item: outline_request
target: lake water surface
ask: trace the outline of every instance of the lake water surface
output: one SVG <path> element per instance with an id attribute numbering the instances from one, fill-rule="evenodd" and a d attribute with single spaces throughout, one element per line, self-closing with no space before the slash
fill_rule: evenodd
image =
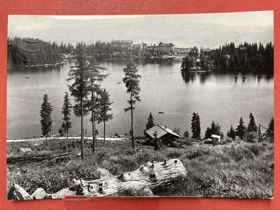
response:
<path id="1" fill-rule="evenodd" d="M 251 74 L 231 73 L 219 73 L 215 72 L 196 74 L 188 74 L 180 71 L 180 64 L 172 61 L 139 62 L 138 68 L 141 79 L 140 84 L 141 90 L 140 95 L 141 101 L 136 104 L 135 117 L 135 129 L 136 135 L 142 135 L 150 112 L 153 116 L 156 124 L 164 125 L 172 129 L 179 128 L 182 134 L 187 130 L 191 134 L 191 123 L 192 113 L 195 112 L 199 114 L 201 122 L 202 137 L 212 121 L 218 122 L 225 134 L 232 124 L 235 129 L 242 115 L 246 127 L 249 122 L 249 114 L 253 113 L 256 123 L 267 127 L 274 114 L 274 80 L 273 76 Z M 41 135 L 40 112 L 44 94 L 48 94 L 49 100 L 53 107 L 52 117 L 53 121 L 53 134 L 57 132 L 63 121 L 61 112 L 65 91 L 69 92 L 67 79 L 70 66 L 74 64 L 71 60 L 62 66 L 8 71 L 7 118 L 7 135 L 9 139 L 27 138 Z M 130 131 L 130 113 L 125 113 L 124 109 L 128 106 L 127 102 L 129 95 L 122 80 L 124 76 L 123 69 L 126 64 L 122 61 L 102 61 L 99 65 L 108 69 L 109 76 L 102 83 L 102 87 L 107 89 L 113 102 L 112 107 L 113 119 L 106 124 L 106 136 L 112 133 L 124 134 Z M 71 114 L 72 127 L 68 133 L 80 135 L 80 119 Z M 88 117 L 85 118 L 85 127 L 89 136 L 91 132 L 91 125 Z M 103 126 L 98 124 L 99 135 L 103 135 Z"/>

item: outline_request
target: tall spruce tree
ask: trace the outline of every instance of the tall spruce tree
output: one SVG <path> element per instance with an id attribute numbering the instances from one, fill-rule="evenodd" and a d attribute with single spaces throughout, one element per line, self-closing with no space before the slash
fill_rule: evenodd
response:
<path id="1" fill-rule="evenodd" d="M 129 93 L 129 98 L 128 102 L 129 106 L 128 108 L 125 108 L 125 112 L 130 110 L 131 114 L 131 132 L 132 144 L 132 148 L 135 149 L 134 139 L 133 116 L 133 112 L 135 109 L 135 105 L 137 101 L 140 101 L 140 97 L 139 94 L 141 90 L 139 86 L 141 76 L 138 73 L 137 65 L 133 58 L 131 54 L 129 54 L 126 63 L 126 68 L 124 68 L 125 77 L 123 78 L 123 82 L 124 82 L 127 89 L 127 93 Z"/>
<path id="2" fill-rule="evenodd" d="M 254 117 L 252 113 L 250 113 L 249 117 L 250 119 L 247 130 L 249 132 L 253 132 L 258 130 L 257 126 L 256 125 Z"/>
<path id="3" fill-rule="evenodd" d="M 239 124 L 236 129 L 236 135 L 240 137 L 240 139 L 243 139 L 244 133 L 245 135 L 246 127 L 242 124 L 244 124 L 243 119 L 241 116 L 239 123 Z"/>
<path id="4" fill-rule="evenodd" d="M 51 114 L 53 110 L 53 109 L 52 105 L 48 102 L 48 95 L 44 93 L 43 102 L 41 106 L 41 109 L 40 113 L 41 117 L 41 123 L 42 135 L 47 137 L 51 133 L 52 129 L 52 123 Z"/>
<path id="5" fill-rule="evenodd" d="M 105 144 L 105 134 L 106 134 L 105 130 L 106 126 L 106 122 L 112 119 L 113 119 L 113 114 L 108 112 L 111 111 L 111 106 L 113 102 L 110 101 L 110 96 L 106 89 L 103 89 L 101 93 L 100 104 L 100 112 L 98 120 L 98 124 L 99 123 L 103 122 L 104 127 L 104 146 Z"/>
<path id="6" fill-rule="evenodd" d="M 84 146 L 84 133 L 83 116 L 87 114 L 91 111 L 93 126 L 92 124 L 93 130 L 93 153 L 95 149 L 95 126 L 96 112 L 97 106 L 96 106 L 98 98 L 94 96 L 99 95 L 100 88 L 100 84 L 95 84 L 101 81 L 105 76 L 100 74 L 99 69 L 103 69 L 105 68 L 97 67 L 93 60 L 87 60 L 87 53 L 85 43 L 78 43 L 76 49 L 78 64 L 77 66 L 73 66 L 69 73 L 69 77 L 68 81 L 74 80 L 73 84 L 68 87 L 70 91 L 72 96 L 74 96 L 76 103 L 74 107 L 74 111 L 75 115 L 81 117 L 81 151 L 82 161 L 84 158 L 83 148 Z M 88 96 L 89 96 L 90 94 L 90 100 Z"/>
<path id="7" fill-rule="evenodd" d="M 90 84 L 90 77 L 89 70 L 86 58 L 86 51 L 84 47 L 83 48 L 83 44 L 77 43 L 77 45 L 76 49 L 78 65 L 72 67 L 69 73 L 69 77 L 67 81 L 75 80 L 74 81 L 72 85 L 68 85 L 71 95 L 74 96 L 76 104 L 75 103 L 74 110 L 74 114 L 79 117 L 81 118 L 81 155 L 82 161 L 84 158 L 84 154 L 83 150 L 84 146 L 84 133 L 83 116 L 87 114 L 87 110 L 84 109 L 84 105 L 88 96 L 88 87 Z"/>
<path id="8" fill-rule="evenodd" d="M 90 87 L 89 85 L 88 90 L 90 93 L 90 98 L 85 105 L 86 108 L 91 112 L 91 116 L 90 120 L 92 124 L 92 131 L 93 143 L 92 150 L 93 154 L 95 152 L 96 138 L 96 120 L 97 122 L 100 114 L 101 105 L 100 104 L 102 92 L 100 85 L 100 84 L 107 76 L 107 74 L 102 74 L 100 70 L 108 70 L 105 68 L 101 67 L 97 65 L 96 60 L 92 57 L 89 61 L 89 75 Z"/>
<path id="9" fill-rule="evenodd" d="M 146 125 L 146 129 L 147 131 L 150 127 L 151 128 L 155 126 L 154 121 L 154 119 L 150 111 L 150 114 L 148 118 L 148 123 Z"/>
<path id="10" fill-rule="evenodd" d="M 67 92 L 65 92 L 65 95 L 62 109 L 63 119 L 64 123 L 63 121 L 62 127 L 64 131 L 67 135 L 67 141 L 68 139 L 68 132 L 69 130 L 72 126 L 70 119 L 72 106 L 70 102 L 70 100 Z"/>

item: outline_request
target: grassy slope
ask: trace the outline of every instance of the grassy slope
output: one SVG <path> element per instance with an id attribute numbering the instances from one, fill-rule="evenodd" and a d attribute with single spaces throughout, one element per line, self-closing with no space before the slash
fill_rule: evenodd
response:
<path id="1" fill-rule="evenodd" d="M 274 143 L 247 143 L 240 141 L 224 145 L 214 147 L 210 145 L 190 146 L 186 148 L 174 149 L 176 148 L 164 148 L 157 152 L 151 147 L 138 144 L 136 153 L 130 149 L 132 144 L 128 141 L 116 142 L 107 142 L 106 146 L 102 146 L 101 142 L 98 143 L 97 152 L 92 156 L 90 145 L 85 150 L 85 160 L 83 163 L 77 155 L 81 150 L 78 148 L 73 149 L 70 143 L 65 147 L 65 141 L 59 145 L 58 141 L 52 141 L 48 143 L 44 142 L 40 145 L 34 146 L 34 143 L 9 143 L 7 146 L 8 158 L 18 156 L 17 148 L 22 147 L 28 147 L 37 152 L 30 156 L 35 156 L 39 154 L 62 153 L 68 152 L 72 159 L 69 163 L 52 165 L 48 160 L 31 162 L 24 164 L 24 161 L 20 163 L 7 164 L 7 191 L 14 182 L 20 185 L 30 193 L 34 192 L 36 188 L 42 187 L 49 193 L 54 193 L 61 189 L 69 186 L 73 178 L 91 179 L 95 179 L 92 172 L 99 167 L 105 168 L 115 175 L 120 173 L 134 170 L 148 161 L 162 161 L 165 159 L 178 158 L 182 161 L 188 172 L 187 178 L 179 180 L 170 186 L 160 192 L 155 192 L 156 195 L 183 196 L 224 197 L 268 198 L 273 198 L 274 164 Z M 24 157 L 28 159 L 28 155 Z M 64 150 L 57 150 L 59 148 Z"/>

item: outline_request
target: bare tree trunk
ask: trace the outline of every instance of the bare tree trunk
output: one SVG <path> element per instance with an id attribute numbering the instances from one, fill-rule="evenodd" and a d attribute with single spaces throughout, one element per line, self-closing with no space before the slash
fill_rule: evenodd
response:
<path id="1" fill-rule="evenodd" d="M 105 119 L 104 121 L 104 146 L 105 144 Z"/>
<path id="2" fill-rule="evenodd" d="M 135 150 L 134 138 L 133 134 L 134 136 L 133 123 L 133 109 L 132 98 L 132 94 L 130 94 L 131 108 L 131 130 L 132 144 L 132 149 Z"/>
<path id="3" fill-rule="evenodd" d="M 68 121 L 67 119 L 66 126 L 67 139 L 68 141 L 68 129 L 69 131 L 68 125 Z"/>
<path id="4" fill-rule="evenodd" d="M 23 188 L 16 184 L 9 190 L 8 197 L 9 200 L 19 200 L 42 199 L 52 199 L 65 198 L 65 196 L 73 195 L 90 197 L 99 196 L 153 196 L 153 192 L 161 191 L 171 186 L 176 182 L 187 176 L 187 172 L 181 161 L 177 159 L 173 159 L 163 162 L 149 162 L 141 166 L 134 171 L 121 174 L 118 176 L 113 176 L 109 173 L 100 172 L 100 179 L 87 181 L 83 180 L 73 180 L 73 184 L 70 187 L 62 189 L 54 194 L 47 194 L 43 188 L 37 188 L 35 192 L 31 195 L 26 192 Z"/>
<path id="5" fill-rule="evenodd" d="M 93 109 L 92 111 L 92 129 L 93 143 L 92 151 L 94 154 L 95 150 L 95 117 Z"/>
<path id="6" fill-rule="evenodd" d="M 84 134 L 83 119 L 83 98 L 81 95 L 81 156 L 83 161 L 84 159 L 84 154 L 83 150 L 84 146 Z"/>

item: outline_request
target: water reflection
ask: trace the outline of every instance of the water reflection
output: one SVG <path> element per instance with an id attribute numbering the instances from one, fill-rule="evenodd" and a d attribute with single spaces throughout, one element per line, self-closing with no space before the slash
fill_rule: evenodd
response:
<path id="1" fill-rule="evenodd" d="M 211 76 L 212 72 L 193 72 L 181 70 L 181 75 L 183 79 L 185 82 L 186 83 L 191 82 L 189 81 L 194 82 L 196 80 L 197 80 L 202 84 L 204 84 L 209 77 Z"/>
<path id="2" fill-rule="evenodd" d="M 203 85 L 207 79 L 208 79 L 212 72 L 201 72 L 197 74 L 200 75 L 200 81 Z"/>
<path id="3" fill-rule="evenodd" d="M 262 75 L 256 75 L 257 80 L 259 83 L 262 78 Z"/>
<path id="4" fill-rule="evenodd" d="M 175 63 L 175 61 L 167 59 L 146 59 L 141 61 L 142 65 L 153 64 L 158 64 L 162 66 L 173 66 Z"/>
<path id="5" fill-rule="evenodd" d="M 271 74 L 267 74 L 266 77 L 267 82 L 268 81 L 272 79 L 273 79 L 274 76 Z"/>
<path id="6" fill-rule="evenodd" d="M 269 74 L 267 75 L 250 73 L 240 72 L 232 72 L 234 73 L 226 72 L 214 72 L 216 71 L 208 72 L 193 72 L 181 70 L 181 76 L 183 79 L 185 83 L 187 83 L 195 81 L 195 80 L 202 84 L 206 83 L 211 77 L 211 76 L 215 77 L 218 82 L 225 82 L 226 80 L 229 82 L 239 83 L 243 84 L 248 83 L 252 83 L 253 81 L 257 81 L 258 83 L 262 81 L 269 81 L 273 79 L 273 75 Z"/>
<path id="7" fill-rule="evenodd" d="M 195 78 L 196 75 L 195 72 L 193 72 L 185 71 L 181 70 L 181 74 L 183 79 L 185 82 L 185 83 L 189 83 L 191 80 L 193 82 Z"/>
<path id="8" fill-rule="evenodd" d="M 238 76 L 234 76 L 234 80 L 236 84 L 238 81 Z"/>

